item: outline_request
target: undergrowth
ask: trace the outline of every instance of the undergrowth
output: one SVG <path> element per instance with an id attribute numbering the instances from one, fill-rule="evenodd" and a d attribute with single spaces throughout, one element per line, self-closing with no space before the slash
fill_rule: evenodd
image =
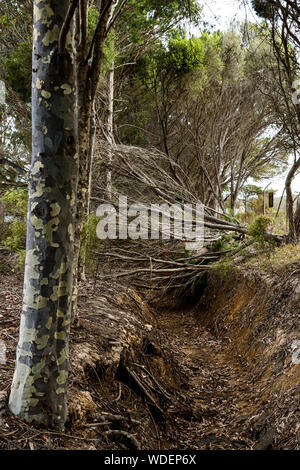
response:
<path id="1" fill-rule="evenodd" d="M 5 206 L 5 214 L 11 221 L 5 224 L 5 229 L 2 233 L 1 244 L 17 255 L 17 268 L 22 272 L 24 271 L 25 263 L 26 233 L 27 229 L 26 224 L 28 193 L 27 189 L 19 188 L 15 189 L 11 189 L 5 193 L 1 200 Z"/>

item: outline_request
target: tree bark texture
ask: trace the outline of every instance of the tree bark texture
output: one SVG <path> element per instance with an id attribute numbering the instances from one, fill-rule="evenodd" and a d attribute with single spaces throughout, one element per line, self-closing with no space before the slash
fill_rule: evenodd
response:
<path id="1" fill-rule="evenodd" d="M 91 117 L 93 112 L 95 97 L 98 85 L 103 56 L 104 43 L 106 38 L 108 26 L 111 20 L 117 4 L 117 0 L 107 0 L 101 4 L 99 20 L 93 40 L 93 54 L 89 58 L 90 54 L 86 55 L 88 49 L 87 44 L 87 23 L 87 0 L 82 0 L 82 8 L 80 22 L 81 37 L 78 48 L 76 60 L 77 64 L 76 79 L 78 116 L 77 114 L 78 132 L 79 174 L 77 196 L 77 208 L 75 228 L 74 263 L 74 275 L 72 305 L 72 317 L 75 324 L 78 323 L 78 314 L 77 299 L 78 291 L 79 259 L 80 249 L 84 220 L 87 213 L 89 195 L 90 147 L 93 141 L 90 139 Z"/>
<path id="2" fill-rule="evenodd" d="M 107 135 L 109 143 L 112 146 L 114 142 L 113 121 L 114 123 L 114 61 L 112 61 L 111 67 L 108 73 L 108 104 L 107 127 Z M 112 152 L 109 148 L 108 154 L 107 175 L 107 198 L 111 201 L 112 195 Z"/>
<path id="3" fill-rule="evenodd" d="M 74 65 L 71 33 L 67 34 L 65 50 L 58 52 L 59 37 L 69 6 L 69 0 L 34 0 L 33 63 L 32 98 L 33 151 L 30 178 L 26 258 L 23 305 L 15 371 L 9 401 L 9 407 L 13 413 L 31 423 L 61 429 L 64 425 L 67 413 L 66 395 L 68 371 L 68 346 L 70 325 L 74 244 L 74 219 L 76 212 L 76 199 L 78 172 L 78 157 L 76 143 L 77 138 L 74 120 L 75 98 L 74 75 Z"/>
<path id="4" fill-rule="evenodd" d="M 89 166 L 90 140 L 89 136 L 90 132 L 90 124 L 92 109 L 92 103 L 86 94 L 86 98 L 79 92 L 77 97 L 78 103 L 78 142 L 79 164 L 79 173 L 77 195 L 77 209 L 75 223 L 74 263 L 73 270 L 74 275 L 72 301 L 72 318 L 76 324 L 78 321 L 78 309 L 77 305 L 78 287 L 79 265 L 79 259 L 81 242 L 84 220 L 87 213 L 88 199 L 89 175 Z M 77 84 L 79 91 L 83 85 L 81 85 L 82 77 Z"/>
<path id="5" fill-rule="evenodd" d="M 287 216 L 289 223 L 289 231 L 288 238 L 290 242 L 295 243 L 299 240 L 299 236 L 298 221 L 299 213 L 296 215 L 294 212 L 294 205 L 293 194 L 291 185 L 294 178 L 297 172 L 300 167 L 300 157 L 294 163 L 289 172 L 287 176 L 285 184 L 286 194 L 286 206 Z"/>

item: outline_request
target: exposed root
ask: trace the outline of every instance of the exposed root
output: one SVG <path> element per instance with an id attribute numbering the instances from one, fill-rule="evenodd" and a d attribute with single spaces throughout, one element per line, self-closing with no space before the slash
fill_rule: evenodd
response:
<path id="1" fill-rule="evenodd" d="M 152 395 L 146 390 L 147 384 L 143 380 L 143 379 L 139 377 L 135 371 L 128 369 L 130 368 L 121 364 L 120 363 L 120 367 L 118 377 L 123 381 L 135 392 L 140 396 L 148 400 L 150 409 L 159 417 L 164 417 L 165 413 L 161 408 L 156 402 Z M 153 386 L 152 389 L 153 391 Z"/>

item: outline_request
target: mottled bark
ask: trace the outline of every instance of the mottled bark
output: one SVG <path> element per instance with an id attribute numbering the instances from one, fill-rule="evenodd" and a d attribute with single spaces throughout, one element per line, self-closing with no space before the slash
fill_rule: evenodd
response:
<path id="1" fill-rule="evenodd" d="M 68 11 L 69 0 L 34 0 L 32 111 L 33 139 L 33 150 L 30 184 L 24 293 L 16 366 L 10 395 L 9 406 L 12 412 L 29 422 L 55 428 L 63 428 L 67 413 L 66 395 L 68 371 L 68 344 L 71 312 L 74 230 L 74 219 L 76 211 L 76 198 L 78 170 L 78 156 L 76 150 L 76 128 L 74 124 L 75 97 L 73 57 L 70 32 L 66 39 L 66 48 L 58 53 L 59 35 Z"/>
<path id="2" fill-rule="evenodd" d="M 108 73 L 108 103 L 107 126 L 107 136 L 109 144 L 112 146 L 114 142 L 113 124 L 114 118 L 114 61 L 112 61 L 111 67 Z M 107 169 L 107 198 L 111 201 L 112 195 L 112 152 L 109 148 L 108 152 Z"/>

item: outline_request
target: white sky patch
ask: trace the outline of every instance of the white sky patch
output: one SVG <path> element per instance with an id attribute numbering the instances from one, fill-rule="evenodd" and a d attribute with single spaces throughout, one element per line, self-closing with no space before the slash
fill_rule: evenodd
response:
<path id="1" fill-rule="evenodd" d="M 210 23 L 216 27 L 216 28 L 224 31 L 229 28 L 230 24 L 233 20 L 242 22 L 246 20 L 251 22 L 258 21 L 258 18 L 255 13 L 253 9 L 247 3 L 242 0 L 202 0 L 203 10 L 203 16 L 204 20 Z"/>

